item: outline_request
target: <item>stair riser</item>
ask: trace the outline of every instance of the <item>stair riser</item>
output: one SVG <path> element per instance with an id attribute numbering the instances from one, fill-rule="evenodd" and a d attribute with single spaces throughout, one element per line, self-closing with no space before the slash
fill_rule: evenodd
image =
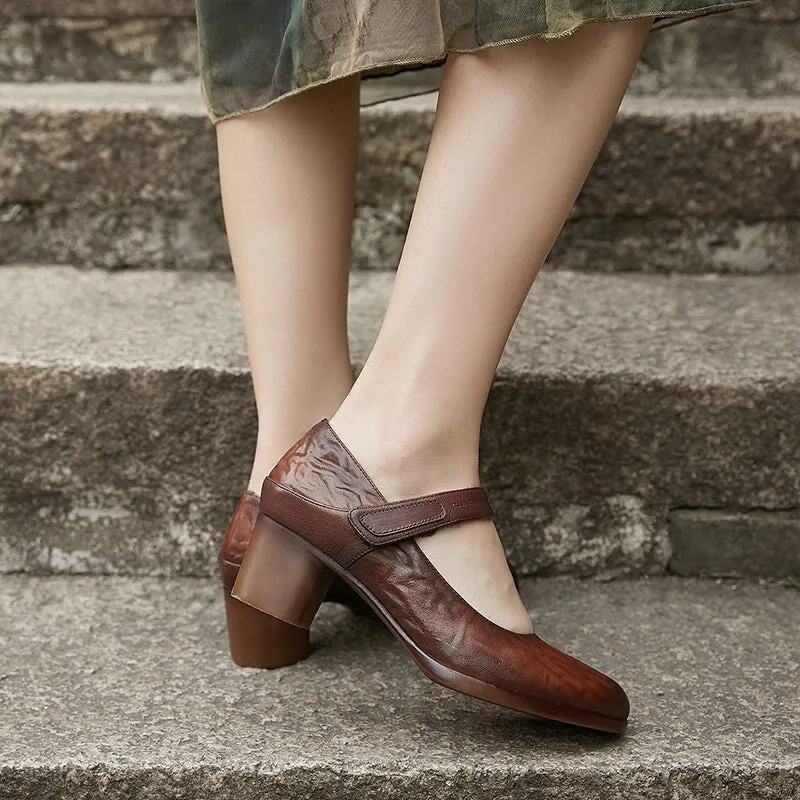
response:
<path id="1" fill-rule="evenodd" d="M 750 22 L 738 11 L 683 23 L 652 33 L 646 42 L 632 85 L 632 91 L 638 94 L 697 96 L 754 96 L 796 94 L 800 89 L 800 21 Z"/>
<path id="2" fill-rule="evenodd" d="M 99 80 L 146 81 L 181 80 L 196 77 L 198 57 L 193 3 L 164 10 L 153 8 L 134 9 L 125 4 L 108 2 L 71 10 L 66 17 L 63 10 L 38 3 L 15 11 L 15 17 L 0 17 L 0 81 L 95 81 Z M 706 19 L 696 20 L 654 33 L 648 40 L 632 87 L 639 93 L 739 95 L 744 94 L 762 95 L 800 92 L 800 59 L 796 44 L 800 29 L 798 17 L 799 2 L 784 2 L 773 2 L 760 9 L 744 9 Z"/>
<path id="3" fill-rule="evenodd" d="M 622 377 L 592 381 L 544 376 L 504 380 L 501 375 L 490 399 L 482 447 L 484 482 L 491 495 L 513 566 L 522 574 L 621 575 L 664 571 L 670 559 L 670 509 L 795 509 L 800 492 L 800 431 L 795 423 L 800 413 L 800 384 L 785 382 L 698 387 L 644 383 Z M 63 370 L 5 365 L 0 371 L 0 436 L 3 477 L 0 498 L 0 571 L 102 572 L 209 575 L 222 529 L 248 472 L 256 423 L 248 375 L 200 369 L 163 371 Z M 780 513 L 755 548 L 742 548 L 732 564 L 724 533 L 718 540 L 722 565 L 743 573 L 788 574 L 800 571 L 800 528 L 794 527 L 797 558 L 778 564 L 769 555 L 787 530 Z M 715 570 L 707 549 L 695 571 Z M 692 564 L 693 549 L 683 536 L 681 557 Z"/>
<path id="4" fill-rule="evenodd" d="M 254 798 L 266 800 L 305 800 L 311 796 L 320 800 L 416 800 L 421 797 L 435 797 L 444 800 L 481 800 L 489 796 L 520 800 L 535 797 L 544 800 L 581 800 L 587 796 L 599 800 L 668 800 L 672 798 L 712 797 L 716 800 L 769 800 L 794 797 L 800 777 L 800 769 L 750 768 L 746 772 L 740 769 L 647 766 L 633 770 L 610 770 L 605 774 L 576 774 L 565 770 L 563 776 L 554 771 L 464 770 L 425 770 L 416 775 L 357 775 L 325 769 L 296 767 L 265 775 L 249 774 L 245 769 L 222 771 L 211 767 L 134 769 L 102 767 L 0 769 L 0 786 L 12 797 L 35 797 L 41 800 L 65 800 L 101 796 L 107 800 L 147 800 L 154 797 L 213 797 L 219 800 Z"/>
<path id="5" fill-rule="evenodd" d="M 7 207 L 0 223 L 3 251 L 0 257 L 10 263 L 78 264 L 113 270 L 135 268 L 205 271 L 230 271 L 230 258 L 219 206 L 163 209 L 149 205 L 103 210 L 56 205 L 26 206 L 16 205 Z M 745 221 L 709 219 L 597 217 L 571 220 L 563 230 L 548 259 L 548 267 L 601 272 L 722 273 L 748 274 L 800 272 L 800 220 Z M 392 270 L 399 260 L 407 226 L 392 212 L 365 206 L 356 209 L 353 242 L 353 267 L 358 270 Z"/>
<path id="6" fill-rule="evenodd" d="M 550 259 L 552 265 L 602 271 L 625 270 L 741 272 L 797 271 L 800 262 L 800 107 L 717 105 L 714 109 L 673 101 L 632 101 L 621 113 Z M 0 110 L 0 231 L 4 262 L 80 263 L 88 266 L 223 269 L 229 268 L 220 206 L 214 132 L 201 109 L 186 113 L 155 108 L 137 111 L 105 110 L 12 109 Z M 362 157 L 354 238 L 354 261 L 358 268 L 392 269 L 397 263 L 425 157 L 433 117 L 430 98 L 413 111 L 407 105 L 364 113 Z"/>
<path id="7" fill-rule="evenodd" d="M 39 81 L 167 81 L 184 80 L 197 77 L 197 34 L 193 19 L 161 17 L 134 19 L 69 18 L 4 19 L 0 15 L 0 81 L 34 82 Z"/>

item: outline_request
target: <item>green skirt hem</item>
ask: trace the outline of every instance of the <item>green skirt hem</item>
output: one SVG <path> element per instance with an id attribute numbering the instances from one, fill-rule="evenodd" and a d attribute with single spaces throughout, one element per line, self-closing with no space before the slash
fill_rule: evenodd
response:
<path id="1" fill-rule="evenodd" d="M 585 17 L 566 30 L 554 32 L 534 32 L 516 37 L 498 39 L 468 48 L 447 47 L 438 55 L 427 60 L 422 57 L 379 60 L 354 69 L 333 72 L 324 78 L 306 83 L 284 92 L 266 102 L 219 114 L 214 110 L 205 83 L 201 79 L 201 94 L 209 118 L 214 125 L 220 122 L 264 110 L 287 98 L 298 95 L 313 88 L 321 86 L 359 74 L 365 79 L 393 75 L 404 71 L 423 69 L 441 65 L 451 53 L 475 53 L 491 48 L 536 39 L 557 40 L 571 35 L 586 24 L 598 22 L 620 22 L 651 17 L 655 20 L 650 33 L 689 20 L 735 9 L 760 5 L 763 0 L 732 0 L 732 2 L 711 4 L 703 7 L 607 17 Z M 436 89 L 424 89 L 416 92 L 411 91 L 392 100 L 428 93 Z M 383 101 L 378 100 L 371 102 L 360 102 L 363 107 Z"/>

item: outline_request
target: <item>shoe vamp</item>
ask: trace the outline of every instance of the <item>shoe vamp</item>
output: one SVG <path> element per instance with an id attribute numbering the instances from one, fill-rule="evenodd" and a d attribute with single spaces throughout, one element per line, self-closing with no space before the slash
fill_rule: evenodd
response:
<path id="1" fill-rule="evenodd" d="M 523 635 L 499 627 L 475 611 L 444 579 L 413 541 L 405 541 L 373 550 L 351 566 L 350 571 L 366 587 L 411 640 L 429 657 L 451 669 L 509 691 L 604 713 L 607 709 L 606 698 L 616 691 L 616 685 L 606 676 L 545 642 L 536 635 Z"/>

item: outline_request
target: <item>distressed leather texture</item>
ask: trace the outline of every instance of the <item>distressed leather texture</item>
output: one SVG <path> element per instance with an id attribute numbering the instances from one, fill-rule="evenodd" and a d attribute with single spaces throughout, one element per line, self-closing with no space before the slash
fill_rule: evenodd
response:
<path id="1" fill-rule="evenodd" d="M 313 499 L 316 503 L 348 510 L 364 505 L 380 505 L 387 502 L 326 421 L 322 421 L 309 430 L 279 461 L 269 475 L 269 480 L 286 488 L 295 488 Z"/>
<path id="2" fill-rule="evenodd" d="M 260 511 L 260 497 L 248 490 L 240 496 L 222 542 L 218 556 L 218 565 L 224 589 L 229 595 L 233 587 L 253 532 L 256 520 Z M 333 581 L 325 599 L 342 604 L 359 613 L 367 613 L 369 609 L 362 599 L 345 583 L 337 577 Z"/>
<path id="3" fill-rule="evenodd" d="M 224 587 L 229 593 L 234 584 L 252 534 L 253 529 L 259 512 L 259 497 L 251 491 L 245 491 L 239 498 L 231 520 L 223 538 L 218 556 L 218 564 Z"/>

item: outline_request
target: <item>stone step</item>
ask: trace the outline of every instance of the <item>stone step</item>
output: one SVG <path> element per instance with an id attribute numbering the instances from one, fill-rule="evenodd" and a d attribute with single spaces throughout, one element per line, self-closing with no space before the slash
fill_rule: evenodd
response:
<path id="1" fill-rule="evenodd" d="M 196 83 L 161 86 L 122 84 L 44 85 L 0 84 L 0 262 L 74 263 L 108 268 L 229 269 L 229 263 L 219 198 L 215 134 L 202 106 Z M 595 271 L 728 272 L 797 272 L 800 263 L 800 98 L 720 100 L 628 98 L 550 259 L 552 266 Z M 362 156 L 354 234 L 354 262 L 357 268 L 390 269 L 397 263 L 423 165 L 435 109 L 435 94 L 374 106 L 363 113 Z"/>
<path id="2" fill-rule="evenodd" d="M 15 0 L 12 8 L 0 8 L 0 81 L 90 81 L 103 80 L 164 82 L 197 76 L 198 51 L 193 0 L 176 0 L 161 3 L 124 0 L 93 0 L 89 2 L 43 2 L 39 0 Z"/>
<path id="3" fill-rule="evenodd" d="M 483 475 L 512 564 L 519 574 L 621 575 L 664 572 L 671 564 L 683 574 L 800 575 L 800 358 L 797 277 L 601 276 L 563 271 L 542 274 L 513 332 L 489 402 L 482 444 Z M 229 275 L 146 272 L 106 273 L 60 267 L 0 268 L 0 571 L 208 575 L 222 531 L 249 472 L 256 422 L 235 290 Z M 361 365 L 372 344 L 392 285 L 390 273 L 357 273 L 351 284 L 351 333 L 354 362 Z"/>
<path id="4" fill-rule="evenodd" d="M 0 9 L 0 81 L 104 81 L 109 80 L 157 82 L 189 79 L 197 74 L 197 41 L 192 0 L 164 3 L 133 3 L 128 0 L 94 0 L 88 3 L 61 3 L 38 0 L 17 0 L 13 9 Z M 770 0 L 760 7 L 743 9 L 654 31 L 649 37 L 633 82 L 633 91 L 644 94 L 753 95 L 800 93 L 800 59 L 797 43 L 800 32 L 800 0 Z M 366 91 L 386 96 L 418 84 L 437 85 L 438 69 L 408 74 L 400 81 L 370 81 Z"/>
<path id="5" fill-rule="evenodd" d="M 161 798 L 372 800 L 467 800 L 489 798 L 567 800 L 703 798 L 718 800 L 796 800 L 800 795 L 799 591 L 779 586 L 666 578 L 598 584 L 556 579 L 522 583 L 539 635 L 615 676 L 630 694 L 632 712 L 628 733 L 621 739 L 518 715 L 441 688 L 424 678 L 382 625 L 326 604 L 311 634 L 317 646 L 307 662 L 272 673 L 238 669 L 229 661 L 217 582 L 180 579 L 69 578 L 41 579 L 11 575 L 0 580 L 0 635 L 5 646 L 0 671 L 0 796 L 11 798 L 138 800 Z"/>

